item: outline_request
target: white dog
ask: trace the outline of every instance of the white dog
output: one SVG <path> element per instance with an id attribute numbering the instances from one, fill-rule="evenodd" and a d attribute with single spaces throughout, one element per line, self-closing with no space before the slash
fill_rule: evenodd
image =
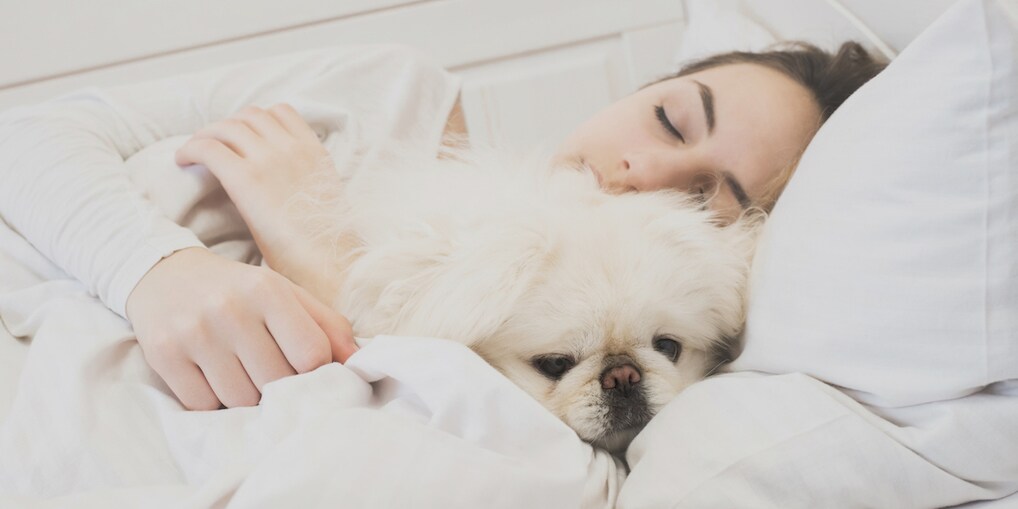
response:
<path id="1" fill-rule="evenodd" d="M 342 190 L 327 185 L 295 201 L 293 210 L 325 210 L 324 216 L 305 216 L 313 228 L 333 245 L 344 269 L 342 290 L 333 305 L 352 322 L 355 334 L 364 338 L 382 334 L 441 337 L 464 342 L 574 429 L 583 440 L 620 452 L 655 413 L 685 387 L 709 373 L 731 355 L 744 319 L 744 292 L 756 221 L 739 221 L 725 227 L 699 200 L 677 192 L 610 195 L 601 191 L 590 172 L 553 166 L 544 161 L 518 160 L 498 152 L 477 150 L 440 160 L 408 153 L 398 160 L 376 164 L 346 177 Z M 259 258 L 241 217 L 208 170 L 184 173 L 172 163 L 172 154 L 187 137 L 155 143 L 130 159 L 134 183 L 171 218 L 195 231 L 217 253 L 253 264 Z M 317 201 L 311 209 L 299 207 L 307 199 Z"/>
<path id="2" fill-rule="evenodd" d="M 600 190 L 591 174 L 574 168 L 558 168 L 541 161 L 519 161 L 493 151 L 476 151 L 441 160 L 383 164 L 350 177 L 317 229 L 334 243 L 347 268 L 335 307 L 351 320 L 356 336 L 387 334 L 442 337 L 463 342 L 548 408 L 587 441 L 613 451 L 621 451 L 654 414 L 684 388 L 708 374 L 731 355 L 744 319 L 744 291 L 755 229 L 751 220 L 725 226 L 696 199 L 678 192 L 610 195 Z"/>

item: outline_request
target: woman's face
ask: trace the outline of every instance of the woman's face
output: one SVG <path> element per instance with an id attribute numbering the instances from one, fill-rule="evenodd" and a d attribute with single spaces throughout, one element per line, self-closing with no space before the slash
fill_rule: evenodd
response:
<path id="1" fill-rule="evenodd" d="M 784 168 L 794 163 L 820 125 L 820 111 L 808 90 L 780 72 L 756 64 L 728 64 L 660 82 L 644 88 L 605 108 L 579 127 L 559 147 L 558 156 L 561 160 L 586 165 L 594 172 L 603 188 L 611 192 L 644 191 L 671 188 L 714 195 L 711 206 L 722 213 L 737 213 L 740 209 L 768 201 L 765 193 Z"/>

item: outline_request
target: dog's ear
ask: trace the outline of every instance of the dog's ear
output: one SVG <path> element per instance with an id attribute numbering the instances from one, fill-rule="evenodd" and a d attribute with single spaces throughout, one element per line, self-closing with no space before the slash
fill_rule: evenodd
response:
<path id="1" fill-rule="evenodd" d="M 751 208 L 745 211 L 734 222 L 721 226 L 727 235 L 727 240 L 736 253 L 740 253 L 748 261 L 752 260 L 757 243 L 767 218 L 767 213 L 761 209 Z"/>
<path id="2" fill-rule="evenodd" d="M 391 263 L 392 269 L 382 287 L 372 293 L 375 303 L 359 313 L 359 325 L 368 330 L 356 330 L 360 334 L 404 334 L 452 339 L 470 345 L 492 335 L 509 318 L 516 303 L 531 287 L 550 261 L 549 243 L 543 233 L 521 228 L 493 229 L 443 241 L 444 246 L 436 246 L 428 252 L 416 251 L 413 260 L 402 259 L 397 263 Z M 409 265 L 413 265 L 412 271 L 404 268 Z M 368 292 L 358 292 L 367 297 Z"/>

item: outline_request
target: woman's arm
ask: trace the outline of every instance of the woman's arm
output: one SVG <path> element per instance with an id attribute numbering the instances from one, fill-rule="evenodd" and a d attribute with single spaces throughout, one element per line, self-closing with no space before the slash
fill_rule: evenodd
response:
<path id="1" fill-rule="evenodd" d="M 38 105 L 8 110 L 0 118 L 0 215 L 56 264 L 80 280 L 109 307 L 124 317 L 127 298 L 134 286 L 159 259 L 181 248 L 202 246 L 195 235 L 167 219 L 134 189 L 127 178 L 124 160 L 146 146 L 167 137 L 192 133 L 212 122 L 227 118 L 248 104 L 266 105 L 287 100 L 325 121 L 325 115 L 348 117 L 340 120 L 363 125 L 358 134 L 364 144 L 398 130 L 397 112 L 408 110 L 405 104 L 386 105 L 394 110 L 373 112 L 377 118 L 359 120 L 361 104 L 383 101 L 401 92 L 391 83 L 394 77 L 431 80 L 437 90 L 450 85 L 449 75 L 408 49 L 395 46 L 369 46 L 319 50 L 245 63 L 199 73 L 105 89 L 88 89 Z"/>
<path id="2" fill-rule="evenodd" d="M 342 284 L 342 275 L 349 258 L 341 255 L 356 247 L 356 239 L 327 239 L 327 245 L 306 227 L 307 214 L 326 218 L 331 210 L 308 210 L 308 207 L 326 207 L 320 203 L 306 202 L 299 211 L 292 211 L 285 205 L 294 195 L 316 192 L 308 186 L 329 187 L 335 195 L 341 192 L 343 184 L 327 152 L 312 129 L 292 107 L 284 103 L 265 109 L 248 106 L 229 119 L 211 124 L 200 130 L 177 151 L 176 160 L 179 165 L 201 164 L 207 167 L 221 182 L 244 219 L 268 265 L 330 305 L 335 302 Z M 467 143 L 467 129 L 458 96 L 447 117 L 443 130 L 443 143 L 461 148 Z"/>
<path id="3" fill-rule="evenodd" d="M 147 359 L 154 360 L 153 366 L 188 408 L 214 408 L 221 403 L 231 406 L 255 403 L 262 384 L 288 372 L 309 370 L 333 359 L 344 360 L 354 349 L 348 322 L 315 301 L 300 287 L 288 288 L 268 271 L 240 278 L 234 267 L 253 270 L 257 268 L 217 257 L 202 247 L 195 235 L 162 216 L 128 181 L 124 159 L 151 143 L 169 136 L 189 133 L 214 120 L 224 118 L 246 104 L 293 100 L 313 109 L 318 104 L 330 112 L 354 111 L 359 89 L 343 88 L 358 80 L 404 72 L 419 79 L 430 72 L 439 89 L 443 71 L 396 47 L 362 47 L 307 52 L 200 73 L 104 90 L 90 89 L 36 106 L 13 109 L 0 117 L 0 215 L 55 263 L 85 283 L 109 307 L 131 321 Z M 268 332 L 273 343 L 257 340 L 236 342 L 259 330 Z M 367 134 L 385 133 L 385 118 L 361 130 Z M 256 281 L 274 291 L 251 291 L 250 281 Z M 387 90 L 375 82 L 372 89 Z"/>

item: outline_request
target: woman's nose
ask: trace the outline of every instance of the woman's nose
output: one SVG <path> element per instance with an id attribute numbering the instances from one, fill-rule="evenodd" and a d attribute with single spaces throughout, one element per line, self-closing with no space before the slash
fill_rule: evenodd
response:
<path id="1" fill-rule="evenodd" d="M 668 154 L 657 152 L 646 151 L 627 153 L 622 159 L 621 163 L 625 184 L 639 192 L 670 188 L 686 189 L 691 186 L 696 172 L 691 160 L 682 157 L 676 154 Z"/>

